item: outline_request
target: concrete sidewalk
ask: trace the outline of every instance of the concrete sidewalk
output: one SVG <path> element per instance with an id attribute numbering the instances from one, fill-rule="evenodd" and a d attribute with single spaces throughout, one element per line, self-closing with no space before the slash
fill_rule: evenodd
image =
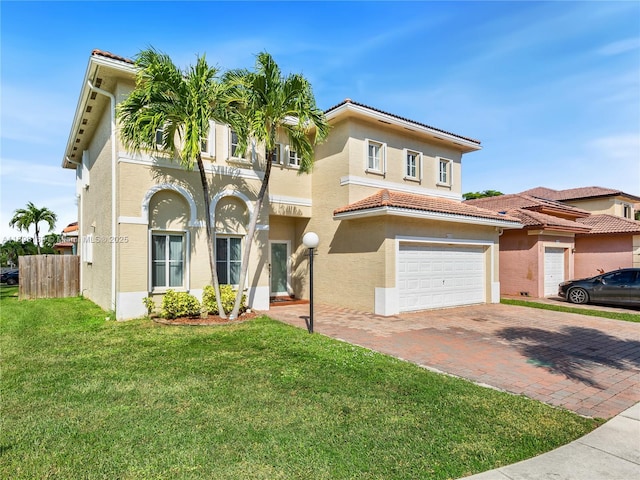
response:
<path id="1" fill-rule="evenodd" d="M 465 478 L 465 480 L 539 480 L 547 479 L 562 480 L 626 480 L 640 477 L 640 402 L 615 417 L 594 431 L 579 439 L 555 450 L 531 459 Z"/>

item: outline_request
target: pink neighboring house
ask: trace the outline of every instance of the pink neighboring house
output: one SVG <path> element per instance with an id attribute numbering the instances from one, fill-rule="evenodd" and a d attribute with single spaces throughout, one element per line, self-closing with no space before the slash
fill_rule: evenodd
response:
<path id="1" fill-rule="evenodd" d="M 640 198 L 616 190 L 599 187 L 587 187 L 560 191 L 540 187 L 520 193 L 470 200 L 465 203 L 516 217 L 523 223 L 524 229 L 504 231 L 500 239 L 500 271 L 501 295 L 518 295 L 534 297 L 556 296 L 559 282 L 571 279 L 594 276 L 600 272 L 629 267 L 640 267 L 640 222 L 633 220 L 635 204 Z"/>

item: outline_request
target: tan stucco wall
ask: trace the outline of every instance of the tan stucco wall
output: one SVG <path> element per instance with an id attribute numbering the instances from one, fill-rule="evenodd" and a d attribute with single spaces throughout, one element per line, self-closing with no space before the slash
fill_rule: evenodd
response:
<path id="1" fill-rule="evenodd" d="M 160 184 L 180 187 L 190 196 L 196 207 L 196 221 L 204 226 L 205 214 L 199 173 L 195 171 L 186 171 L 173 165 L 148 165 L 127 160 L 118 164 L 119 182 L 120 215 L 124 220 L 119 227 L 132 236 L 128 244 L 121 247 L 119 292 L 145 292 L 148 288 L 148 226 L 130 225 L 129 217 L 137 221 L 142 221 L 142 205 L 150 189 Z M 181 193 L 170 190 L 162 190 L 153 195 L 149 204 L 149 221 L 153 229 L 182 231 L 189 232 L 189 289 L 200 289 L 211 283 L 206 232 L 203 226 L 194 226 L 189 224 L 191 216 L 190 206 Z M 217 231 L 221 234 L 244 235 L 249 219 L 249 211 L 243 199 L 237 196 L 222 196 L 215 207 Z M 209 175 L 211 197 L 223 191 L 239 192 L 247 197 L 253 206 L 260 181 L 225 175 Z M 249 286 L 266 286 L 268 281 L 265 259 L 260 254 L 253 255 L 249 267 Z M 257 232 L 252 252 L 257 254 L 268 239 L 268 230 Z M 268 223 L 268 202 L 263 207 L 258 224 Z M 131 257 L 144 258 L 144 262 L 138 265 Z M 225 221 L 219 220 L 223 212 Z M 128 265 L 136 265 L 135 271 Z"/>
<path id="2" fill-rule="evenodd" d="M 630 216 L 627 218 L 634 219 L 635 210 L 634 207 L 634 199 L 630 199 L 625 197 L 607 197 L 607 198 L 565 201 L 564 203 L 586 210 L 594 214 L 607 214 L 624 217 L 624 205 L 630 207 Z"/>
<path id="3" fill-rule="evenodd" d="M 103 308 L 110 311 L 113 307 L 111 297 L 111 261 L 112 257 L 111 244 L 112 237 L 111 224 L 111 170 L 110 111 L 106 107 L 101 115 L 88 149 L 90 174 L 89 179 L 89 186 L 82 193 L 82 216 L 80 220 L 83 238 L 79 239 L 80 242 L 85 241 L 87 234 L 93 234 L 93 263 L 83 262 L 81 264 L 82 274 L 82 293 Z"/>
<path id="4" fill-rule="evenodd" d="M 345 121 L 334 124 L 329 141 L 317 148 L 318 157 L 313 176 L 314 205 L 313 214 L 306 229 L 318 233 L 320 240 L 315 265 L 314 290 L 316 301 L 373 312 L 375 305 L 375 288 L 396 288 L 396 235 L 444 239 L 448 236 L 456 239 L 483 240 L 492 245 L 485 247 L 487 279 L 487 301 L 490 301 L 491 281 L 498 281 L 499 260 L 496 245 L 499 236 L 495 228 L 455 223 L 392 217 L 376 217 L 339 221 L 333 220 L 333 210 L 371 195 L 380 188 L 358 185 L 340 185 L 340 177 L 348 175 L 365 177 L 365 138 L 387 142 L 388 170 L 387 181 L 403 183 L 404 161 L 401 148 L 420 150 L 425 154 L 425 165 L 429 164 L 427 155 L 433 155 L 434 170 L 431 183 L 427 184 L 425 175 L 424 188 L 435 189 L 437 165 L 434 156 L 441 155 L 456 161 L 454 165 L 460 166 L 460 153 L 448 152 L 395 133 L 387 136 L 378 129 L 359 121 L 351 122 Z M 454 176 L 454 187 L 461 188 Z"/>
<path id="5" fill-rule="evenodd" d="M 461 193 L 461 152 L 430 143 L 416 137 L 402 134 L 396 131 L 385 130 L 376 124 L 354 119 L 349 122 L 349 133 L 351 137 L 349 141 L 350 163 L 350 174 L 378 180 L 383 179 L 391 182 L 403 184 L 412 187 L 420 186 L 448 193 Z M 387 144 L 387 169 L 384 176 L 366 171 L 366 138 Z M 404 149 L 414 150 L 423 154 L 423 178 L 421 182 L 405 179 L 405 165 Z M 452 179 L 451 186 L 437 185 L 438 179 L 438 157 L 442 157 L 452 161 Z"/>

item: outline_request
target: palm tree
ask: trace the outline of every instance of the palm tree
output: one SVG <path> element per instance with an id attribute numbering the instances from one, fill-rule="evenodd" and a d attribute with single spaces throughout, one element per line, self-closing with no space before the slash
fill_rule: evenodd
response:
<path id="1" fill-rule="evenodd" d="M 317 107 L 310 83 L 300 74 L 291 74 L 284 78 L 280 69 L 270 54 L 263 52 L 257 55 L 254 71 L 238 70 L 227 72 L 222 80 L 228 87 L 225 97 L 230 112 L 235 112 L 237 116 L 231 123 L 240 127 L 244 126 L 244 131 L 239 133 L 241 150 L 246 149 L 249 137 L 264 145 L 267 160 L 263 179 L 250 220 L 246 240 L 246 247 L 243 253 L 239 282 L 240 286 L 244 285 L 247 273 L 251 247 L 255 234 L 258 218 L 269 183 L 272 162 L 268 160 L 277 148 L 276 137 L 278 131 L 283 131 L 287 136 L 292 149 L 296 151 L 300 159 L 300 173 L 310 173 L 313 164 L 314 145 L 327 137 L 329 126 L 322 110 Z M 239 287 L 234 307 L 230 315 L 231 320 L 237 317 L 242 297 L 242 288 Z"/>
<path id="2" fill-rule="evenodd" d="M 18 228 L 18 230 L 28 231 L 32 224 L 35 226 L 35 241 L 37 248 L 37 253 L 40 254 L 40 231 L 39 224 L 42 222 L 47 222 L 50 231 L 54 229 L 57 219 L 57 215 L 46 207 L 38 208 L 32 202 L 28 202 L 27 207 L 23 209 L 16 209 L 12 218 L 9 223 L 9 226 Z"/>
<path id="3" fill-rule="evenodd" d="M 220 315 L 225 316 L 221 300 L 215 257 L 214 231 L 211 220 L 211 200 L 208 181 L 201 154 L 201 139 L 208 137 L 211 119 L 217 120 L 221 118 L 219 98 L 221 90 L 217 69 L 208 65 L 205 56 L 198 56 L 196 64 L 183 71 L 178 68 L 167 55 L 150 48 L 139 53 L 134 61 L 138 69 L 135 89 L 118 107 L 118 118 L 121 123 L 120 136 L 126 147 L 136 151 L 164 151 L 170 153 L 172 158 L 177 158 L 183 168 L 193 170 L 195 162 L 199 171 L 205 208 L 205 216 L 210 268 Z M 161 139 L 156 135 L 161 131 Z"/>

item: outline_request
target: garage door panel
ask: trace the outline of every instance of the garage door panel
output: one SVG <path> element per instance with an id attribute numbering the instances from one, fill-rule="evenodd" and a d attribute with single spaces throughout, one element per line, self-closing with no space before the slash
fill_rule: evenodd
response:
<path id="1" fill-rule="evenodd" d="M 423 245 L 401 245 L 398 260 L 399 307 L 401 311 L 408 311 L 480 303 L 485 302 L 485 275 L 483 247 Z M 418 269 L 409 269 L 410 264 L 419 265 Z M 418 285 L 413 281 L 419 280 Z"/>

